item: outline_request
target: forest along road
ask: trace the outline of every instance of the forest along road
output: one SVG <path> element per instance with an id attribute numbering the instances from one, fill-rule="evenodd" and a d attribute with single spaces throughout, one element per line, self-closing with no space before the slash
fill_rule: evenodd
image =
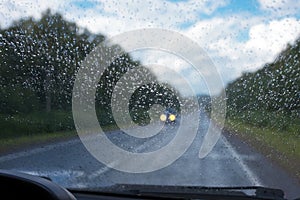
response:
<path id="1" fill-rule="evenodd" d="M 293 198 L 300 197 L 300 186 L 298 181 L 290 177 L 287 173 L 260 154 L 252 149 L 246 144 L 236 138 L 226 138 L 223 134 L 213 149 L 206 158 L 200 159 L 198 156 L 203 137 L 206 133 L 209 124 L 209 120 L 205 114 L 201 113 L 198 133 L 189 149 L 178 159 L 170 165 L 164 168 L 153 172 L 132 174 L 118 171 L 107 167 L 95 159 L 85 148 L 78 138 L 73 139 L 27 150 L 4 155 L 0 157 L 0 169 L 12 169 L 36 175 L 46 176 L 50 178 L 55 182 L 67 188 L 94 188 L 112 185 L 117 183 L 126 184 L 182 185 L 205 186 L 262 186 L 283 189 L 287 198 Z M 150 139 L 135 139 L 119 131 L 114 131 L 106 134 L 112 142 L 124 149 L 134 152 L 139 152 L 154 151 L 167 144 L 174 136 L 179 125 L 166 125 L 160 133 Z"/>

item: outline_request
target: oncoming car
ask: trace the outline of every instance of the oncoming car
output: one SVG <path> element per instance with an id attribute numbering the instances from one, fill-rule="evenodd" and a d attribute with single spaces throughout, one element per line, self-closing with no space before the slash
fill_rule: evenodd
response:
<path id="1" fill-rule="evenodd" d="M 171 123 L 175 123 L 177 121 L 178 115 L 175 109 L 171 108 L 169 108 L 165 110 L 165 112 L 160 115 L 160 119 L 162 122 Z"/>

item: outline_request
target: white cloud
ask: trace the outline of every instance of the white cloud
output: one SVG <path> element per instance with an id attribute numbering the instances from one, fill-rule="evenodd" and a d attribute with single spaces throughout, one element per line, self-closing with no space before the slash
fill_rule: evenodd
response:
<path id="1" fill-rule="evenodd" d="M 287 43 L 293 43 L 296 38 L 300 36 L 300 20 L 293 18 L 283 18 L 285 19 L 271 21 L 266 24 L 258 24 L 252 27 L 251 28 L 249 34 L 250 38 L 245 44 L 245 51 L 253 51 L 256 55 L 260 55 L 265 58 L 265 62 L 269 62 L 273 60 L 276 55 L 285 47 Z"/>
<path id="2" fill-rule="evenodd" d="M 203 80 L 199 79 L 201 75 L 197 74 L 193 67 L 187 62 L 181 58 L 175 55 L 166 52 L 154 50 L 146 50 L 144 51 L 139 51 L 132 54 L 133 58 L 142 61 L 142 65 L 150 69 L 156 76 L 159 81 L 168 83 L 178 90 L 182 96 L 187 96 L 186 92 L 186 88 L 180 87 L 185 82 L 189 83 L 193 90 L 200 92 L 196 86 L 196 85 L 203 84 Z M 177 73 L 177 76 L 173 75 Z"/>
<path id="3" fill-rule="evenodd" d="M 21 0 L 14 1 L 6 0 L 0 0 L 0 26 L 2 27 L 6 27 L 10 26 L 13 21 L 17 21 L 21 18 L 28 17 L 40 18 L 42 12 L 49 8 L 50 8 L 55 11 L 60 10 L 65 7 L 63 1 L 57 0 Z"/>
<path id="4" fill-rule="evenodd" d="M 206 0 L 196 1 L 198 0 L 193 0 L 182 2 L 173 2 L 157 0 L 148 1 L 140 0 L 127 1 L 107 0 L 98 0 L 99 5 L 98 5 L 91 9 L 83 10 L 73 6 L 69 6 L 67 15 L 67 18 L 75 20 L 79 25 L 87 28 L 95 33 L 101 32 L 108 36 L 112 36 L 127 31 L 142 28 L 148 28 L 152 27 L 170 29 L 176 29 L 184 23 L 187 22 L 194 22 L 198 20 L 198 14 L 210 14 L 218 8 L 227 4 L 229 0 L 222 0 L 213 2 Z"/>
<path id="5" fill-rule="evenodd" d="M 300 20 L 293 18 L 284 18 L 280 20 L 273 20 L 266 22 L 264 18 L 255 17 L 250 19 L 241 17 L 239 18 L 214 18 L 198 22 L 197 24 L 185 32 L 186 35 L 192 38 L 200 44 L 204 48 L 215 63 L 223 78 L 226 83 L 241 75 L 242 71 L 253 71 L 261 67 L 266 63 L 274 60 L 278 53 L 280 53 L 287 43 L 293 43 L 300 33 Z M 245 31 L 246 29 L 249 35 L 241 41 L 238 37 L 239 33 Z"/>

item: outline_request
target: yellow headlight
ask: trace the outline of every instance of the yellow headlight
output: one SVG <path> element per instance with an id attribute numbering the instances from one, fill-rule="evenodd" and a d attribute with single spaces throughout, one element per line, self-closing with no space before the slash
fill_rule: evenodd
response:
<path id="1" fill-rule="evenodd" d="M 160 116 L 160 120 L 164 122 L 167 120 L 167 116 L 165 114 L 161 114 Z"/>
<path id="2" fill-rule="evenodd" d="M 170 114 L 169 119 L 171 121 L 175 121 L 176 117 L 174 114 Z"/>

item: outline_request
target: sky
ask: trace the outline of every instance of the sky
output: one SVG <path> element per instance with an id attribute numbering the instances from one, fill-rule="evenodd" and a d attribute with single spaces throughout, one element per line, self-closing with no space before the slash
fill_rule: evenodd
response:
<path id="1" fill-rule="evenodd" d="M 84 27 L 94 33 L 100 33 L 110 37 L 132 30 L 148 28 L 160 28 L 175 31 L 195 41 L 208 55 L 216 67 L 225 85 L 234 80 L 245 72 L 252 72 L 262 67 L 265 63 L 272 62 L 288 43 L 293 43 L 300 35 L 300 1 L 296 0 L 220 0 L 216 1 L 202 0 L 170 0 L 166 1 L 158 0 L 147 1 L 143 0 L 122 1 L 114 0 L 91 0 L 87 1 L 77 0 L 69 1 L 51 0 L 20 0 L 16 1 L 0 0 L 0 28 L 8 27 L 15 20 L 30 16 L 38 19 L 47 8 L 51 8 L 52 12 L 59 12 L 68 20 L 76 22 L 80 27 Z M 158 52 L 134 54 L 143 63 L 153 63 L 159 65 L 167 65 L 173 70 L 186 78 L 198 93 L 208 93 L 202 80 L 198 80 L 186 61 Z M 180 88 L 180 80 L 172 80 L 172 77 L 168 77 L 167 68 L 152 68 L 156 74 L 166 80 L 171 81 L 184 93 L 184 88 Z M 217 88 L 210 93 L 218 93 L 219 89 Z"/>

